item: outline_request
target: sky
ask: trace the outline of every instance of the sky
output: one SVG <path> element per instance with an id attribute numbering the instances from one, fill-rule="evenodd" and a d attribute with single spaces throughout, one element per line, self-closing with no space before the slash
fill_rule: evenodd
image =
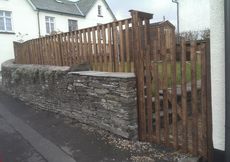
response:
<path id="1" fill-rule="evenodd" d="M 132 9 L 150 13 L 154 14 L 152 22 L 162 21 L 164 16 L 165 16 L 165 20 L 168 20 L 176 26 L 176 4 L 171 2 L 173 1 L 171 0 L 106 0 L 113 12 L 118 20 L 121 19 L 128 18 L 130 17 L 130 13 L 128 11 Z"/>

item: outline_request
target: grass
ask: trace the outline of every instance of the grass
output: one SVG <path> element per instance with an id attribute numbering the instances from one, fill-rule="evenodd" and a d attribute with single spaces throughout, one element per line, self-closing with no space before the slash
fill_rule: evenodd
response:
<path id="1" fill-rule="evenodd" d="M 109 64 L 104 64 L 94 63 L 93 65 L 93 69 L 99 71 L 112 71 L 112 64 L 108 63 Z M 172 85 L 172 68 L 173 68 L 172 64 L 167 64 L 167 83 L 168 87 L 171 87 Z M 181 69 L 181 62 L 176 62 L 176 82 L 178 85 L 181 84 Z M 191 63 L 192 62 L 188 61 L 186 63 L 186 81 L 187 83 L 191 82 Z M 158 64 L 158 73 L 160 81 L 163 81 L 164 74 L 163 73 L 163 64 L 164 63 L 160 62 Z M 122 67 L 121 69 L 119 64 L 119 71 L 122 72 L 130 72 L 130 67 L 132 67 L 132 72 L 134 69 L 133 70 L 134 66 L 133 62 L 132 65 L 125 63 L 122 70 Z M 196 74 L 197 80 L 200 80 L 201 78 L 201 66 L 200 61 L 197 61 L 196 68 Z M 153 87 L 153 92 L 154 90 L 154 83 L 152 83 Z"/>
<path id="2" fill-rule="evenodd" d="M 181 71 L 182 73 L 181 64 L 180 62 L 177 62 L 176 65 L 176 80 L 177 84 L 181 84 L 181 78 L 182 76 Z M 192 62 L 188 61 L 186 63 L 186 80 L 187 82 L 191 82 L 191 63 Z M 167 69 L 168 85 L 171 85 L 172 81 L 172 70 L 173 66 L 171 64 L 167 64 Z M 197 80 L 200 80 L 201 78 L 201 64 L 197 63 L 196 66 L 196 74 Z M 158 63 L 159 78 L 162 80 L 163 78 L 163 63 Z"/>

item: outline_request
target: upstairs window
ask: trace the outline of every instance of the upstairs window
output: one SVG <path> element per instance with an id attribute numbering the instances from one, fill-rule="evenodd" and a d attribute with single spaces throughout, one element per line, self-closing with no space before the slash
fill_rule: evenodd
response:
<path id="1" fill-rule="evenodd" d="M 78 29 L 78 24 L 77 20 L 73 20 L 69 19 L 68 22 L 69 29 L 70 33 L 72 31 L 74 31 Z"/>
<path id="2" fill-rule="evenodd" d="M 102 9 L 101 5 L 98 5 L 98 16 L 101 17 L 102 17 Z"/>
<path id="3" fill-rule="evenodd" d="M 53 17 L 46 16 L 45 18 L 46 28 L 46 33 L 49 34 L 50 34 L 56 30 L 54 30 L 55 26 L 55 21 L 54 23 L 55 18 Z"/>
<path id="4" fill-rule="evenodd" d="M 8 32 L 12 32 L 12 19 L 11 15 L 12 17 L 12 12 L 8 11 L 4 11 L 0 10 L 0 31 Z"/>

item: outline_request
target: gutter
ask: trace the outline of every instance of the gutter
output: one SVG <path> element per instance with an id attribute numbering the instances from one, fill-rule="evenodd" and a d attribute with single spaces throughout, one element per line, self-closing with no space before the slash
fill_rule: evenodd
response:
<path id="1" fill-rule="evenodd" d="M 41 33 L 40 22 L 40 12 L 41 11 L 37 10 L 37 14 L 38 28 L 38 33 L 39 37 L 41 37 Z"/>
<path id="2" fill-rule="evenodd" d="M 225 132 L 225 162 L 230 162 L 230 45 L 229 47 L 230 41 L 230 2 L 229 0 L 225 0 L 225 5 L 224 3 L 225 9 L 225 84 L 226 102 L 226 107 Z"/>

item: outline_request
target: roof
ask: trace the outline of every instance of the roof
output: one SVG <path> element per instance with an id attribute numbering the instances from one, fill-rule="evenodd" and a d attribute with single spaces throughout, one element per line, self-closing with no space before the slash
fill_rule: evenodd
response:
<path id="1" fill-rule="evenodd" d="M 41 10 L 55 12 L 66 14 L 69 14 L 79 16 L 84 16 L 80 10 L 76 5 L 76 3 L 65 0 L 30 0 L 35 7 L 36 9 Z"/>
<path id="2" fill-rule="evenodd" d="M 72 15 L 85 17 L 89 11 L 93 6 L 97 0 L 80 0 L 76 2 L 74 2 L 66 0 L 29 0 L 35 8 L 35 9 L 40 10 L 46 11 L 59 13 Z M 115 19 L 116 19 L 112 11 L 108 5 L 105 0 L 102 0 L 105 4 L 107 8 L 113 17 Z"/>
<path id="3" fill-rule="evenodd" d="M 151 26 L 162 26 L 167 25 L 173 29 L 175 29 L 175 27 L 172 23 L 167 20 L 165 21 L 163 21 L 152 23 Z"/>
<path id="4" fill-rule="evenodd" d="M 77 3 L 78 6 L 81 10 L 84 15 L 86 15 L 88 12 L 92 7 L 96 1 L 97 0 L 79 0 Z"/>

